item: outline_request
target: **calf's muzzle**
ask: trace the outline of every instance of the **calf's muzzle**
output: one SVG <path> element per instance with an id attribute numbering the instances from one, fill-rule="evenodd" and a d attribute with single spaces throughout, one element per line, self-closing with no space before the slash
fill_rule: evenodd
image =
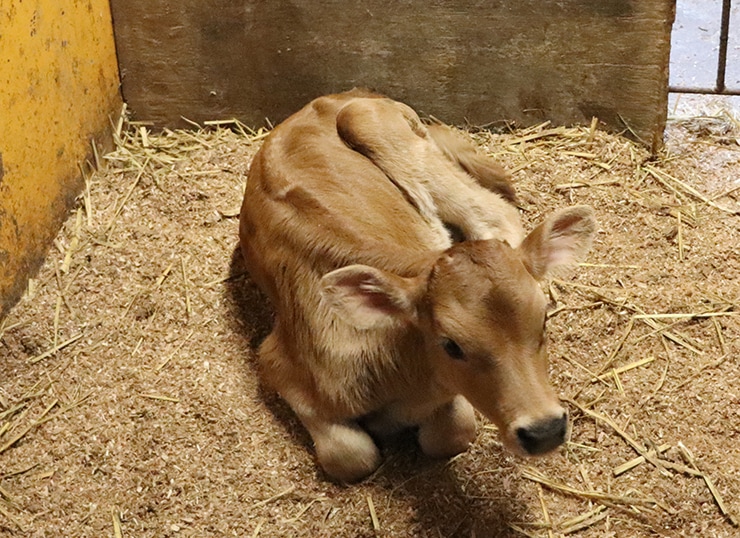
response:
<path id="1" fill-rule="evenodd" d="M 522 448 L 527 454 L 532 456 L 544 454 L 551 451 L 564 443 L 567 435 L 568 425 L 568 417 L 565 411 L 560 416 L 553 418 L 547 418 L 538 421 L 525 427 L 519 427 L 516 431 L 517 440 Z"/>

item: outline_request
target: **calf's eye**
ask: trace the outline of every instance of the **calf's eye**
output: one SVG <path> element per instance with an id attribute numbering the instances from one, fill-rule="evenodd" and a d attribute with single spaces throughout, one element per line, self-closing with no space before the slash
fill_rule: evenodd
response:
<path id="1" fill-rule="evenodd" d="M 455 341 L 448 338 L 444 338 L 441 344 L 446 353 L 453 359 L 458 360 L 463 360 L 465 357 L 463 350 L 460 347 Z"/>

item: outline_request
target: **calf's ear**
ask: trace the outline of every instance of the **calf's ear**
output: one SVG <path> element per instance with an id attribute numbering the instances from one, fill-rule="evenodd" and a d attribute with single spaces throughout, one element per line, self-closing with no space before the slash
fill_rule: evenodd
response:
<path id="1" fill-rule="evenodd" d="M 543 279 L 556 268 L 573 264 L 586 254 L 589 249 L 596 230 L 596 222 L 593 215 L 593 210 L 588 206 L 576 206 L 557 211 L 551 215 L 527 236 L 519 248 L 523 256 L 524 263 L 530 273 L 538 280 Z"/>
<path id="2" fill-rule="evenodd" d="M 339 317 L 360 329 L 368 329 L 394 325 L 400 322 L 414 320 L 416 313 L 416 300 L 421 292 L 422 278 L 406 278 L 365 265 L 352 265 L 328 273 L 321 279 L 321 292 L 323 300 Z"/>

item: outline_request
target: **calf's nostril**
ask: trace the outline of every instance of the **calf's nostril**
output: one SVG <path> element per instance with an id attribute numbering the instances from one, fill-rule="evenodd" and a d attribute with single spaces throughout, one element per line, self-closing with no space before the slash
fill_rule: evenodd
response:
<path id="1" fill-rule="evenodd" d="M 520 444 L 528 454 L 532 454 L 537 444 L 537 440 L 535 436 L 526 428 L 518 428 L 516 432 Z"/>
<path id="2" fill-rule="evenodd" d="M 549 452 L 564 443 L 567 431 L 567 415 L 563 414 L 561 417 L 540 421 L 526 427 L 521 427 L 516 430 L 516 434 L 519 442 L 522 447 L 528 454 L 533 455 L 543 454 Z"/>

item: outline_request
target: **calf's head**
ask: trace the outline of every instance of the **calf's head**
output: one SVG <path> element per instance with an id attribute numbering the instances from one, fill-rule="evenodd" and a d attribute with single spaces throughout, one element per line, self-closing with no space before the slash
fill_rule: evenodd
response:
<path id="1" fill-rule="evenodd" d="M 505 445 L 520 455 L 537 455 L 549 452 L 563 443 L 567 432 L 567 415 L 548 381 L 545 328 L 547 301 L 539 283 L 555 268 L 572 263 L 588 250 L 595 228 L 592 210 L 584 205 L 558 211 L 536 227 L 516 249 L 498 240 L 462 242 L 442 253 L 429 272 L 414 278 L 405 278 L 367 266 L 354 265 L 328 273 L 323 280 L 324 299 L 345 319 L 363 329 L 402 323 L 417 325 L 424 335 L 426 350 L 423 358 L 436 381 L 451 393 L 462 394 L 482 413 L 499 427 Z"/>

